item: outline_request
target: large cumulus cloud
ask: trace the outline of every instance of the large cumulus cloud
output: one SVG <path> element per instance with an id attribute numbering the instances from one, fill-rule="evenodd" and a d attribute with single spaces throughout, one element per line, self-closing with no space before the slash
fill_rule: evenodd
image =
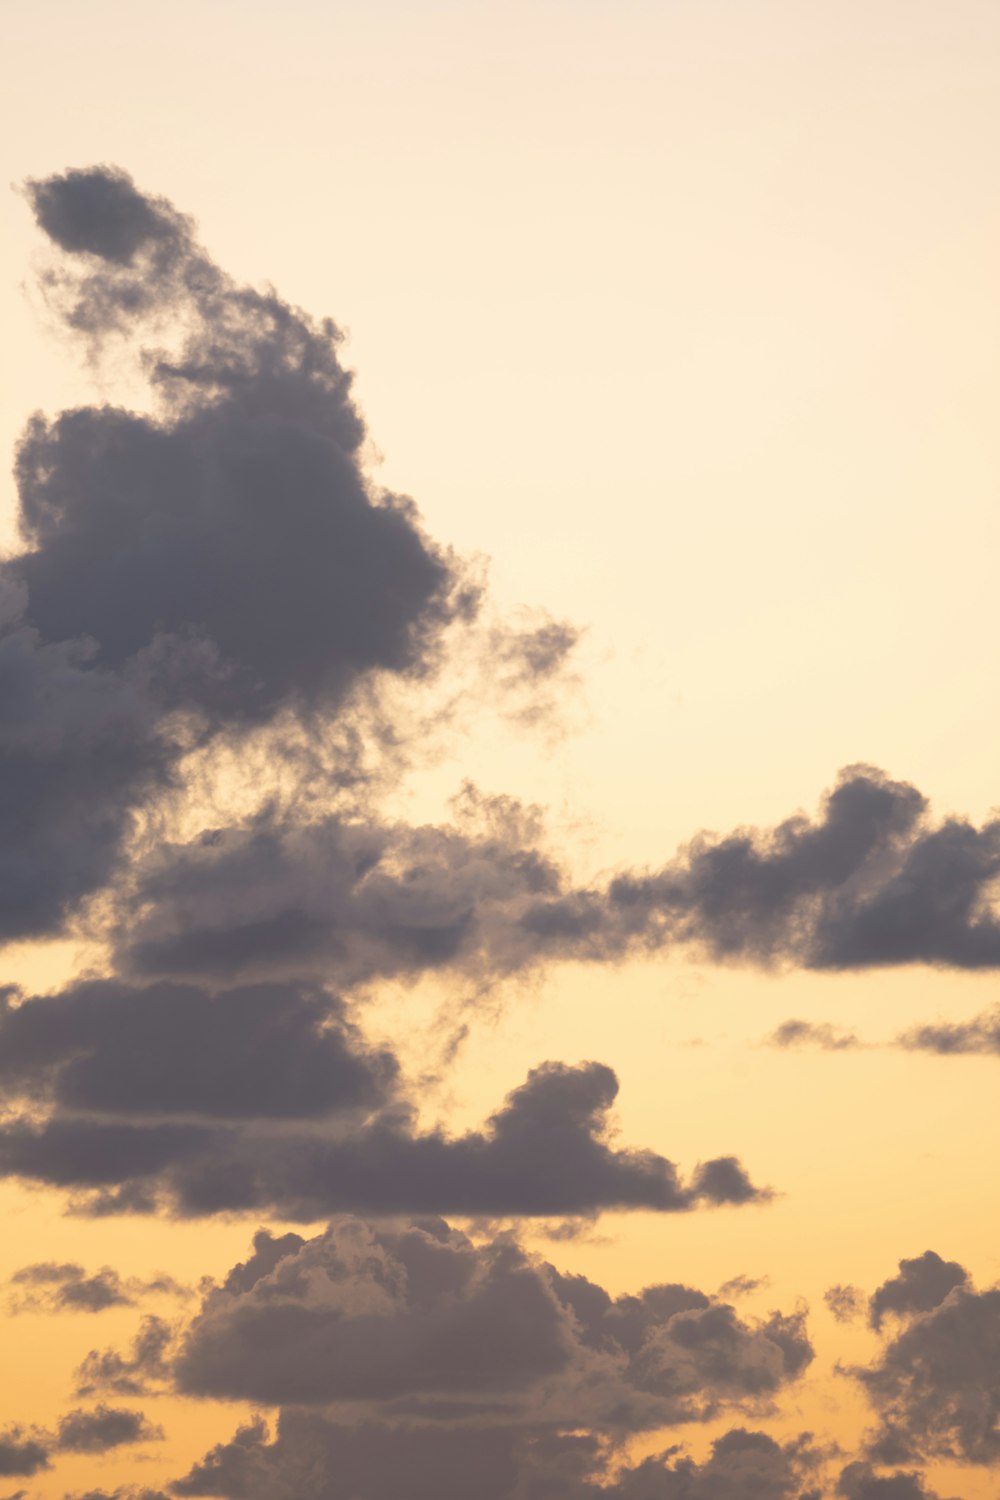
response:
<path id="1" fill-rule="evenodd" d="M 614 1461 L 617 1455 L 599 1438 L 579 1432 L 532 1428 L 474 1427 L 444 1434 L 434 1428 L 400 1425 L 390 1430 L 368 1426 L 346 1427 L 314 1414 L 288 1410 L 282 1414 L 273 1440 L 262 1423 L 241 1429 L 230 1442 L 219 1444 L 173 1488 L 178 1496 L 216 1496 L 228 1500 L 298 1500 L 306 1491 L 317 1500 L 398 1500 L 403 1493 L 410 1500 L 515 1500 L 820 1500 L 813 1483 L 818 1456 L 805 1437 L 782 1444 L 762 1432 L 737 1427 L 717 1438 L 703 1463 L 672 1450 L 634 1465 Z M 895 1500 L 890 1491 L 876 1500 Z"/>
<path id="2" fill-rule="evenodd" d="M 410 502 L 372 492 L 356 458 L 365 431 L 337 353 L 339 333 L 331 321 L 315 322 L 271 293 L 239 286 L 210 260 L 194 239 L 191 224 L 166 202 L 144 196 L 122 172 L 97 167 L 28 185 L 40 226 L 72 260 L 59 274 L 58 299 L 71 325 L 94 337 L 145 328 L 154 313 L 182 325 L 177 354 L 145 346 L 145 369 L 164 406 L 159 419 L 108 408 L 90 408 L 32 422 L 19 459 L 21 526 L 28 550 L 10 565 L 28 589 L 28 618 L 50 640 L 90 639 L 100 667 L 119 669 L 159 638 L 196 638 L 212 644 L 218 670 L 170 682 L 173 698 L 225 716 L 258 716 L 289 700 L 314 708 L 337 701 L 360 672 L 419 670 L 432 632 L 457 608 L 453 564 L 423 535 Z"/>
<path id="3" fill-rule="evenodd" d="M 338 356 L 339 333 L 332 321 L 315 322 L 274 294 L 238 286 L 196 243 L 190 222 L 162 200 L 143 195 L 119 170 L 99 166 L 28 184 L 37 220 L 60 256 L 45 278 L 53 303 L 70 328 L 94 345 L 121 334 L 131 339 L 158 402 L 154 415 L 98 405 L 31 420 L 18 452 L 17 471 L 21 551 L 0 566 L 0 837 L 0 938 L 54 932 L 83 897 L 110 881 L 137 814 L 171 787 L 182 752 L 218 731 L 242 732 L 288 711 L 311 723 L 341 706 L 354 685 L 372 674 L 420 674 L 430 667 L 443 626 L 476 609 L 477 593 L 453 558 L 426 537 L 411 501 L 373 489 L 358 461 L 364 429 Z"/>
<path id="4" fill-rule="evenodd" d="M 662 1285 L 615 1299 L 585 1277 L 567 1277 L 529 1256 L 509 1237 L 479 1246 L 440 1220 L 419 1220 L 404 1228 L 380 1227 L 348 1217 L 313 1239 L 257 1237 L 254 1256 L 208 1297 L 186 1334 L 174 1367 L 179 1388 L 194 1394 L 277 1405 L 342 1403 L 433 1420 L 470 1420 L 569 1421 L 624 1431 L 707 1417 L 729 1404 L 764 1404 L 807 1367 L 813 1356 L 801 1311 L 749 1324 L 729 1305 L 683 1285 Z"/>
<path id="5" fill-rule="evenodd" d="M 200 1310 L 174 1333 L 150 1321 L 129 1355 L 94 1350 L 79 1372 L 82 1391 L 161 1390 L 280 1409 L 275 1439 L 259 1421 L 217 1447 L 173 1488 L 178 1495 L 351 1497 L 480 1495 L 515 1500 L 528 1496 L 597 1500 L 602 1495 L 778 1500 L 796 1496 L 821 1457 L 804 1439 L 785 1444 L 739 1427 L 716 1439 L 703 1464 L 672 1451 L 631 1468 L 621 1463 L 629 1436 L 678 1423 L 707 1422 L 729 1413 L 767 1414 L 779 1394 L 802 1375 L 814 1357 L 802 1310 L 747 1320 L 726 1302 L 685 1285 L 666 1283 L 616 1297 L 584 1276 L 562 1274 L 507 1235 L 477 1242 L 437 1218 L 383 1226 L 344 1216 L 314 1237 L 258 1231 L 250 1256 L 205 1293 Z"/>

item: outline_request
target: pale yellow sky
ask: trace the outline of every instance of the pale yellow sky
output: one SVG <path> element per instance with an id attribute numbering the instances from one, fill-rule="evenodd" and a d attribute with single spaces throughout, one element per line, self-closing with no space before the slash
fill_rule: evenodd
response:
<path id="1" fill-rule="evenodd" d="M 0 80 L 4 180 L 112 161 L 195 217 L 211 253 L 225 267 L 343 325 L 380 482 L 415 496 L 433 536 L 488 559 L 499 607 L 540 606 L 585 626 L 573 732 L 553 744 L 476 720 L 400 800 L 413 817 L 437 817 L 463 777 L 548 807 L 552 834 L 584 878 L 624 863 L 659 864 L 698 829 L 768 824 L 815 804 L 842 765 L 864 760 L 917 784 L 938 810 L 982 818 L 1000 799 L 995 577 L 1000 537 L 1000 191 L 1000 8 L 991 0 L 697 0 L 468 3 L 149 3 L 7 0 Z M 776 1051 L 757 1044 L 789 1015 L 843 1024 L 874 1044 L 923 1019 L 969 1017 L 994 1001 L 993 978 L 926 971 L 767 976 L 675 960 L 553 973 L 477 1030 L 427 1111 L 454 1126 L 478 1123 L 541 1058 L 601 1058 L 620 1073 L 622 1135 L 681 1163 L 733 1150 L 782 1196 L 765 1209 L 608 1220 L 597 1239 L 548 1247 L 556 1261 L 622 1291 L 662 1278 L 712 1287 L 738 1272 L 771 1277 L 767 1306 L 818 1299 L 834 1280 L 873 1288 L 904 1257 L 932 1247 L 996 1281 L 997 1058 L 932 1058 L 876 1047 L 847 1055 Z M 3 1269 L 44 1257 L 218 1275 L 242 1253 L 254 1224 L 173 1227 L 61 1220 L 50 1197 L 14 1191 Z M 92 399 L 93 386 L 24 290 L 39 243 L 24 202 L 9 194 L 0 239 L 0 438 L 9 450 L 30 411 Z M 90 1325 L 67 1331 L 65 1371 L 53 1378 L 62 1331 L 21 1317 L 0 1354 L 12 1421 L 51 1420 Z M 177 1447 L 140 1482 L 164 1482 L 236 1423 L 189 1407 L 171 1420 Z M 30 1491 L 53 1500 L 65 1485 L 139 1481 L 114 1466 L 81 1460 Z M 824 1362 L 808 1420 L 828 1398 L 830 1364 L 852 1340 L 818 1308 L 815 1331 Z M 988 1477 L 940 1471 L 965 1500 L 993 1495 Z M 383 1022 L 425 1016 L 415 997 L 387 996 Z M 129 375 L 102 376 L 111 399 L 130 399 Z"/>

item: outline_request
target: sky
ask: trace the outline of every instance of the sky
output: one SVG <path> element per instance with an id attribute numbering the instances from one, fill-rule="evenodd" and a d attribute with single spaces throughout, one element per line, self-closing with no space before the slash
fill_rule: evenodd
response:
<path id="1" fill-rule="evenodd" d="M 147 4 L 8 0 L 1 71 L 0 442 L 9 458 L 0 510 L 0 1317 L 0 1500 L 998 1500 L 1000 1485 L 1000 1263 L 995 1160 L 1000 1059 L 995 565 L 998 549 L 1000 11 L 977 0 L 659 0 Z"/>

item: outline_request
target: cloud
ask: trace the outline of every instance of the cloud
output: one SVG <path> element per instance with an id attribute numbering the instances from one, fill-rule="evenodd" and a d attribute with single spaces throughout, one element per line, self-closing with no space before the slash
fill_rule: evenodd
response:
<path id="1" fill-rule="evenodd" d="M 878 1327 L 889 1310 L 904 1321 L 870 1365 L 850 1368 L 849 1373 L 862 1385 L 880 1420 L 868 1446 L 874 1462 L 897 1465 L 933 1458 L 952 1458 L 988 1466 L 1000 1460 L 1000 1289 L 974 1290 L 961 1268 L 929 1253 L 913 1261 L 902 1261 L 900 1276 L 883 1285 L 871 1301 L 871 1318 Z"/>
<path id="2" fill-rule="evenodd" d="M 59 1420 L 54 1445 L 59 1451 L 92 1454 L 103 1453 L 122 1446 L 163 1439 L 163 1433 L 161 1429 L 150 1424 L 141 1412 L 123 1408 L 113 1408 L 100 1404 L 93 1411 L 74 1410 Z"/>
<path id="3" fill-rule="evenodd" d="M 472 1493 L 480 1500 L 819 1500 L 819 1490 L 806 1489 L 819 1457 L 804 1437 L 782 1445 L 763 1433 L 736 1428 L 717 1438 L 702 1464 L 680 1454 L 677 1448 L 632 1466 L 614 1462 L 618 1455 L 595 1437 L 575 1431 L 481 1427 L 443 1434 L 433 1428 L 341 1426 L 317 1415 L 289 1410 L 282 1414 L 273 1441 L 262 1423 L 241 1429 L 231 1442 L 218 1445 L 173 1488 L 177 1496 L 215 1496 L 227 1500 L 296 1500 L 306 1491 L 316 1500 L 396 1500 L 404 1492 L 408 1500 L 465 1500 Z"/>
<path id="4" fill-rule="evenodd" d="M 27 1311 L 98 1313 L 112 1307 L 135 1305 L 137 1299 L 150 1294 L 165 1294 L 184 1297 L 189 1292 L 168 1276 L 161 1275 L 145 1281 L 137 1278 L 122 1279 L 116 1269 L 105 1267 L 90 1275 L 79 1264 L 43 1262 L 22 1267 L 12 1274 L 9 1284 L 15 1289 L 9 1303 L 10 1311 L 17 1313 Z"/>
<path id="5" fill-rule="evenodd" d="M 533 1070 L 482 1129 L 451 1137 L 440 1130 L 419 1133 L 405 1104 L 383 1110 L 361 1126 L 291 1124 L 280 1117 L 238 1124 L 138 1118 L 131 1098 L 120 1119 L 58 1112 L 40 1126 L 25 1118 L 0 1125 L 0 1172 L 74 1189 L 126 1189 L 120 1211 L 148 1211 L 159 1192 L 183 1215 L 268 1209 L 293 1219 L 314 1220 L 344 1209 L 379 1215 L 430 1212 L 469 1216 L 573 1216 L 610 1208 L 682 1212 L 701 1205 L 766 1203 L 771 1193 L 754 1186 L 735 1157 L 717 1158 L 700 1164 L 685 1184 L 672 1163 L 653 1151 L 614 1147 L 609 1142 L 609 1113 L 619 1089 L 613 1070 L 603 1065 L 547 1063 Z M 96 1212 L 112 1212 L 117 1204 L 105 1194 L 96 1198 Z"/>
<path id="6" fill-rule="evenodd" d="M 47 642 L 17 614 L 0 624 L 0 927 L 0 940 L 55 933 L 82 898 L 114 877 L 123 844 L 133 831 L 138 806 L 166 794 L 183 744 L 176 726 L 167 725 L 150 694 L 146 672 L 138 662 L 119 674 L 97 668 L 92 647 L 85 641 Z M 0 563 L 0 598 L 24 598 L 3 575 L 13 564 Z"/>
<path id="7" fill-rule="evenodd" d="M 143 987 L 112 979 L 83 981 L 53 995 L 18 1001 L 10 992 L 0 998 L 0 1078 L 9 1114 L 0 1125 L 0 1173 L 98 1193 L 94 1213 L 151 1211 L 159 1194 L 186 1215 L 267 1208 L 309 1221 L 343 1209 L 386 1214 L 427 1211 L 472 1215 L 584 1216 L 604 1208 L 690 1209 L 699 1204 L 764 1202 L 770 1194 L 754 1186 L 735 1156 L 705 1161 L 684 1184 L 672 1162 L 654 1152 L 616 1148 L 609 1143 L 609 1113 L 619 1089 L 613 1070 L 599 1063 L 537 1067 L 481 1130 L 450 1138 L 439 1129 L 420 1133 L 393 1054 L 367 1045 L 338 998 L 314 982 L 286 980 L 219 990 L 167 981 Z M 111 1280 L 85 1290 L 67 1273 L 62 1300 L 117 1295 Z M 18 1098 L 28 1108 L 20 1117 L 12 1107 Z"/>
<path id="8" fill-rule="evenodd" d="M 162 1491 L 130 1486 L 116 1488 L 112 1491 L 96 1490 L 90 1490 L 84 1493 L 76 1492 L 66 1496 L 64 1500 L 173 1500 L 173 1497 L 166 1494 Z"/>
<path id="9" fill-rule="evenodd" d="M 161 637 L 204 639 L 218 652 L 219 672 L 173 679 L 173 698 L 227 717 L 270 715 L 280 703 L 336 704 L 357 676 L 376 669 L 403 672 L 420 669 L 435 631 L 475 601 L 463 595 L 454 563 L 425 538 L 410 501 L 372 493 L 357 460 L 364 429 L 338 356 L 339 332 L 329 319 L 318 324 L 271 293 L 238 286 L 197 246 L 190 222 L 162 200 L 147 198 L 122 172 L 100 166 L 28 184 L 40 226 L 67 255 L 53 283 L 69 325 L 96 339 L 122 332 L 144 339 L 151 313 L 184 326 L 177 354 L 145 345 L 143 363 L 163 409 L 158 419 L 101 407 L 67 413 L 52 422 L 34 419 L 19 462 L 22 527 L 30 549 L 11 566 L 28 587 L 30 617 L 49 640 L 94 640 L 100 665 L 118 669 Z"/>
<path id="10" fill-rule="evenodd" d="M 867 1462 L 855 1462 L 842 1469 L 836 1493 L 848 1500 L 939 1500 L 938 1496 L 926 1487 L 923 1476 L 915 1472 L 896 1471 L 890 1474 L 878 1475 Z"/>
<path id="11" fill-rule="evenodd" d="M 268 811 L 244 827 L 220 828 L 191 843 L 162 845 L 138 869 L 135 891 L 123 913 L 117 956 L 119 966 L 140 976 L 165 975 L 209 979 L 321 973 L 347 988 L 385 977 L 408 977 L 451 968 L 483 982 L 534 965 L 538 945 L 519 929 L 529 904 L 561 889 L 564 877 L 552 857 L 539 847 L 539 825 L 532 813 L 508 799 L 482 797 L 468 787 L 456 806 L 456 825 L 416 827 L 329 816 L 304 824 Z"/>
<path id="12" fill-rule="evenodd" d="M 184 1335 L 173 1366 L 178 1389 L 189 1394 L 273 1405 L 335 1403 L 401 1418 L 474 1423 L 488 1416 L 509 1422 L 569 1421 L 602 1429 L 636 1430 L 684 1420 L 703 1420 L 728 1406 L 765 1403 L 809 1365 L 813 1355 L 801 1312 L 748 1322 L 730 1306 L 682 1285 L 651 1286 L 637 1296 L 613 1298 L 585 1277 L 563 1276 L 506 1236 L 479 1245 L 438 1219 L 393 1229 L 343 1217 L 314 1239 L 256 1237 L 253 1257 L 210 1294 Z"/>
<path id="13" fill-rule="evenodd" d="M 772 1045 L 783 1048 L 813 1046 L 825 1051 L 839 1051 L 855 1049 L 861 1045 L 855 1034 L 833 1026 L 828 1023 L 813 1023 L 801 1020 L 791 1019 L 779 1025 L 767 1040 Z"/>
<path id="14" fill-rule="evenodd" d="M 162 1491 L 130 1486 L 116 1488 L 112 1491 L 96 1490 L 90 1490 L 84 1493 L 80 1492 L 74 1492 L 66 1496 L 64 1500 L 173 1500 L 173 1497 L 166 1494 Z"/>
<path id="15" fill-rule="evenodd" d="M 615 1297 L 583 1275 L 564 1275 L 505 1235 L 478 1243 L 437 1219 L 383 1227 L 344 1217 L 312 1239 L 257 1233 L 251 1256 L 209 1294 L 178 1343 L 174 1369 L 177 1387 L 190 1395 L 282 1407 L 273 1441 L 261 1420 L 215 1448 L 174 1489 L 176 1494 L 290 1500 L 306 1491 L 320 1500 L 394 1499 L 461 1500 L 471 1492 L 487 1500 L 768 1500 L 797 1499 L 820 1457 L 804 1439 L 784 1445 L 740 1427 L 715 1440 L 709 1457 L 699 1465 L 675 1449 L 632 1468 L 621 1466 L 622 1440 L 631 1434 L 680 1423 L 713 1420 L 726 1411 L 769 1411 L 776 1396 L 803 1373 L 813 1358 L 802 1311 L 742 1319 L 731 1305 L 677 1283 Z"/>
<path id="16" fill-rule="evenodd" d="M 37 1435 L 26 1434 L 20 1427 L 14 1426 L 0 1432 L 0 1476 L 4 1477 L 33 1475 L 49 1466 L 49 1453 L 44 1441 Z"/>
<path id="17" fill-rule="evenodd" d="M 824 1301 L 835 1320 L 839 1323 L 849 1323 L 862 1316 L 865 1309 L 865 1294 L 856 1286 L 839 1284 L 830 1287 L 824 1293 Z"/>
<path id="18" fill-rule="evenodd" d="M 968 1022 L 927 1024 L 910 1029 L 899 1038 L 899 1043 L 907 1049 L 927 1051 L 942 1055 L 975 1054 L 1000 1054 L 1000 1009 L 993 1009 L 980 1014 Z"/>
<path id="19" fill-rule="evenodd" d="M 347 986 L 379 977 L 448 969 L 490 980 L 559 961 L 606 963 L 667 948 L 692 947 L 715 962 L 837 970 L 919 962 L 977 969 L 1000 963 L 1000 925 L 991 915 L 991 883 L 1000 876 L 1000 824 L 930 823 L 921 793 L 869 766 L 843 770 L 815 821 L 799 814 L 771 830 L 741 830 L 727 836 L 700 834 L 657 872 L 622 871 L 605 881 L 579 886 L 546 848 L 541 823 L 510 803 L 498 818 L 486 804 L 484 821 L 415 829 L 327 818 L 308 825 L 267 815 L 248 827 L 217 830 L 208 840 L 165 847 L 137 871 L 136 913 L 124 915 L 118 962 L 138 974 L 213 975 L 232 964 L 240 973 L 311 972 L 325 965 Z M 775 1036 L 779 1044 L 808 1041 L 837 1049 L 860 1044 L 848 1033 L 796 1020 Z"/>
<path id="20" fill-rule="evenodd" d="M 147 1316 L 142 1321 L 129 1354 L 123 1355 L 114 1350 L 90 1350 L 77 1371 L 76 1390 L 79 1395 L 112 1394 L 134 1396 L 155 1392 L 167 1384 L 170 1377 L 168 1354 L 173 1338 L 173 1331 L 170 1325 L 157 1316 Z"/>
<path id="21" fill-rule="evenodd" d="M 60 1108 L 128 1116 L 186 1115 L 231 1118 L 307 1118 L 347 1110 L 367 1110 L 385 1101 L 395 1082 L 397 1067 L 390 1054 L 365 1048 L 354 1028 L 347 1022 L 341 1003 L 316 985 L 290 983 L 241 987 L 213 994 L 201 988 L 167 983 L 139 989 L 113 980 L 92 980 L 55 994 L 0 1008 L 0 1080 L 10 1092 L 30 1092 Z"/>
<path id="22" fill-rule="evenodd" d="M 928 1250 L 918 1257 L 899 1261 L 899 1275 L 889 1279 L 876 1290 L 869 1302 L 869 1322 L 876 1331 L 880 1330 L 887 1313 L 905 1318 L 914 1313 L 929 1311 L 939 1306 L 954 1288 L 967 1285 L 969 1279 L 967 1271 L 957 1262 L 945 1261 L 933 1251 Z"/>
<path id="23" fill-rule="evenodd" d="M 1000 821 L 990 821 L 980 829 L 953 817 L 934 825 L 928 821 L 926 799 L 912 786 L 865 765 L 843 770 L 815 822 L 799 814 L 770 831 L 742 830 L 725 837 L 700 835 L 672 863 L 656 874 L 618 878 L 609 888 L 611 904 L 629 910 L 637 930 L 698 944 L 715 960 L 768 964 L 785 963 L 816 969 L 847 969 L 922 962 L 975 969 L 1000 964 L 1000 923 L 992 916 L 991 885 L 1000 873 Z"/>
<path id="24" fill-rule="evenodd" d="M 427 538 L 412 501 L 374 489 L 359 464 L 364 428 L 337 352 L 341 336 L 332 321 L 316 322 L 275 295 L 236 285 L 197 245 L 191 223 L 163 200 L 143 195 L 119 169 L 98 166 L 28 183 L 28 198 L 56 256 L 43 281 L 54 309 L 93 352 L 112 338 L 127 338 L 157 402 L 153 415 L 98 405 L 30 419 L 17 455 L 18 523 L 24 550 L 0 563 L 0 939 L 56 933 L 86 897 L 114 879 L 137 822 L 176 789 L 182 757 L 222 733 L 234 737 L 294 715 L 301 733 L 313 733 L 343 709 L 355 688 L 385 677 L 420 678 L 437 665 L 443 631 L 476 613 L 480 590 L 456 559 Z"/>

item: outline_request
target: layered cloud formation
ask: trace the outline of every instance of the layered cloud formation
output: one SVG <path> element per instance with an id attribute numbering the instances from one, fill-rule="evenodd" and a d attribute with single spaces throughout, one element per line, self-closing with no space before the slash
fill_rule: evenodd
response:
<path id="1" fill-rule="evenodd" d="M 663 1156 L 609 1146 L 606 1119 L 618 1087 L 611 1069 L 543 1064 L 480 1131 L 456 1138 L 420 1131 L 394 1055 L 366 1044 L 344 995 L 371 978 L 461 964 L 484 975 L 513 965 L 503 954 L 525 904 L 560 888 L 555 864 L 523 840 L 524 818 L 500 800 L 480 810 L 480 832 L 391 827 L 373 816 L 322 811 L 331 742 L 345 783 L 364 772 L 353 760 L 360 707 L 385 679 L 433 675 L 449 627 L 476 614 L 481 593 L 459 561 L 427 538 L 412 502 L 374 489 L 359 464 L 364 429 L 337 353 L 339 332 L 279 300 L 237 285 L 199 248 L 190 223 L 164 201 L 143 196 L 122 172 L 99 167 L 28 185 L 37 221 L 63 256 L 46 274 L 50 302 L 93 352 L 122 336 L 134 341 L 156 403 L 152 415 L 99 406 L 32 420 L 17 463 L 24 550 L 4 565 L 0 582 L 12 604 L 3 641 L 21 676 L 4 788 L 20 833 L 7 842 L 11 899 L 0 903 L 9 936 L 57 931 L 83 898 L 110 884 L 120 978 L 87 981 L 48 997 L 5 996 L 0 1017 L 0 1082 L 10 1109 L 0 1129 L 0 1172 L 92 1193 L 92 1212 L 131 1211 L 164 1203 L 185 1214 L 266 1210 L 310 1220 L 338 1211 L 572 1215 L 632 1206 L 667 1211 L 762 1198 L 735 1158 L 704 1162 L 686 1184 Z M 266 785 L 242 822 L 204 831 L 192 845 L 136 840 L 139 822 L 155 827 L 169 797 L 203 790 L 184 781 L 199 754 L 267 733 L 294 739 L 302 752 L 290 808 Z M 552 622 L 489 639 L 508 677 L 550 679 L 576 635 Z M 277 752 L 270 774 L 276 788 L 287 765 Z"/>
<path id="2" fill-rule="evenodd" d="M 479 996 L 561 960 L 599 964 L 682 946 L 718 962 L 833 970 L 915 962 L 985 969 L 1000 964 L 994 884 L 1000 871 L 1000 823 L 933 822 L 920 792 L 866 765 L 846 768 L 814 819 L 798 813 L 773 829 L 698 836 L 660 867 L 582 883 L 550 849 L 538 811 L 465 787 L 447 824 L 411 826 L 379 801 L 415 725 L 403 698 L 433 688 L 456 653 L 487 652 L 498 710 L 526 730 L 549 715 L 579 631 L 540 614 L 514 625 L 488 618 L 480 574 L 428 535 L 412 500 L 376 487 L 363 468 L 364 434 L 335 325 L 235 281 L 202 250 L 189 219 L 114 168 L 96 167 L 29 183 L 28 197 L 52 253 L 42 279 L 51 308 L 93 361 L 124 347 L 147 384 L 147 410 L 95 405 L 30 420 L 17 457 L 21 550 L 0 564 L 0 940 L 84 932 L 103 948 L 102 967 L 50 994 L 0 993 L 0 1175 L 64 1191 L 76 1213 L 273 1216 L 321 1231 L 258 1231 L 250 1257 L 173 1318 L 149 1312 L 145 1299 L 185 1288 L 55 1259 L 21 1267 L 8 1285 L 12 1310 L 67 1315 L 142 1307 L 132 1346 L 93 1347 L 77 1370 L 75 1406 L 46 1428 L 11 1425 L 0 1436 L 0 1475 L 34 1477 L 65 1453 L 98 1454 L 159 1439 L 160 1427 L 124 1401 L 170 1396 L 266 1409 L 169 1485 L 171 1495 L 261 1500 L 820 1500 L 937 1500 L 917 1466 L 948 1456 L 987 1466 L 997 1455 L 997 1291 L 975 1292 L 963 1268 L 930 1252 L 908 1261 L 866 1301 L 880 1355 L 851 1371 L 879 1424 L 851 1461 L 806 1434 L 778 1439 L 756 1427 L 814 1360 L 804 1307 L 744 1317 L 727 1298 L 666 1280 L 625 1295 L 543 1262 L 497 1220 L 764 1206 L 772 1196 L 732 1154 L 687 1165 L 615 1139 L 616 1074 L 605 1062 L 541 1060 L 478 1127 L 457 1134 L 419 1122 L 419 1093 L 392 1047 L 367 1033 L 363 1001 L 381 981 L 439 976 Z M 941 1051 L 998 1051 L 995 1017 L 915 1031 L 906 1044 Z M 673 1445 L 634 1463 L 628 1442 L 695 1423 L 707 1433 L 700 1459 Z M 828 1026 L 788 1021 L 774 1040 L 849 1051 L 857 1038 Z M 842 1322 L 866 1310 L 857 1288 L 835 1286 L 827 1303 Z M 165 1500 L 142 1487 L 113 1491 L 118 1500 Z"/>

